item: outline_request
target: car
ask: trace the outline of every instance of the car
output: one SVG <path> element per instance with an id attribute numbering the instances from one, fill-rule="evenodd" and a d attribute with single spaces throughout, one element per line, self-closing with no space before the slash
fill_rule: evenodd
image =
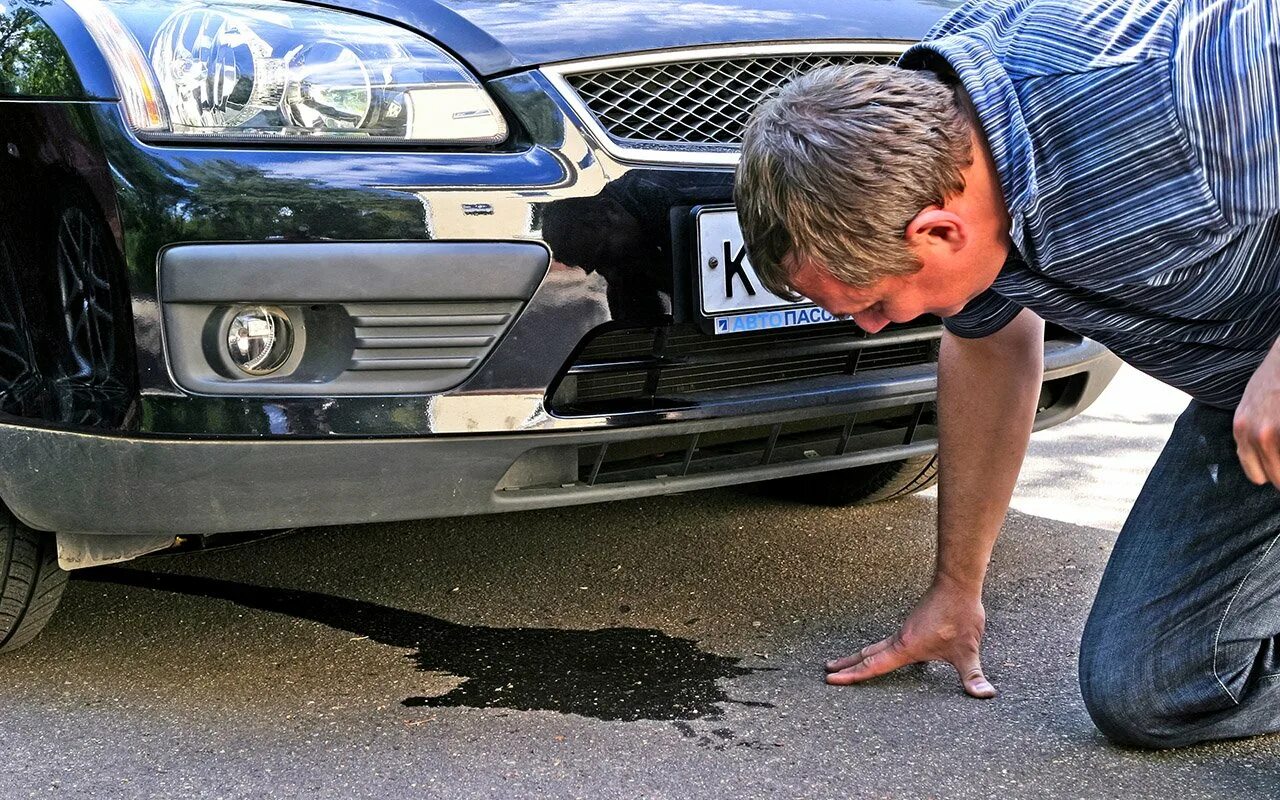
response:
<path id="1" fill-rule="evenodd" d="M 811 305 L 770 295 L 749 266 L 733 207 L 733 171 L 743 123 L 764 96 L 799 73 L 825 64 L 890 63 L 949 7 L 948 1 L 727 0 L 622 2 L 445 0 L 189 0 L 11 0 L 0 9 L 0 510 L 0 651 L 28 643 L 51 616 L 71 570 L 122 561 L 245 532 L 533 509 L 743 484 L 798 500 L 848 504 L 905 495 L 936 480 L 936 368 L 941 321 L 928 316 L 872 335 Z M 1098 344 L 1049 325 L 1037 428 L 1057 424 L 1085 409 L 1112 377 L 1118 362 Z"/>

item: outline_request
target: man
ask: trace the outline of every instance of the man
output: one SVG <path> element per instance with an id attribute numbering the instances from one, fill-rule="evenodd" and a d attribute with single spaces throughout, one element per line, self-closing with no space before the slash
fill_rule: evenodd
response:
<path id="1" fill-rule="evenodd" d="M 946 318 L 939 370 L 940 481 L 937 564 L 933 584 L 895 635 L 827 664 L 829 683 L 850 685 L 919 661 L 949 661 L 973 697 L 995 696 L 978 657 L 985 622 L 980 590 L 1031 430 L 1042 373 L 1042 318 L 1100 341 L 1131 364 L 1193 395 L 1117 541 L 1084 633 L 1079 672 L 1086 706 L 1100 729 L 1118 742 L 1158 748 L 1280 730 L 1280 508 L 1280 257 L 1280 28 L 1274 0 L 989 0 L 960 7 L 894 68 L 827 69 L 797 80 L 757 112 L 744 139 L 736 195 L 749 253 L 766 286 L 801 294 L 873 332 L 927 312 Z"/>

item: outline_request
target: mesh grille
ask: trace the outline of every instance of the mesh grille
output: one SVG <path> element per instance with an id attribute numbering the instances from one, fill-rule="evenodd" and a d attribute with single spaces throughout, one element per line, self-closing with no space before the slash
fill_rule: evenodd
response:
<path id="1" fill-rule="evenodd" d="M 602 126 L 618 142 L 677 145 L 739 145 L 748 116 L 771 92 L 803 73 L 828 65 L 893 64 L 896 55 L 832 54 L 799 54 L 703 60 L 647 65 L 575 74 L 564 76 Z"/>

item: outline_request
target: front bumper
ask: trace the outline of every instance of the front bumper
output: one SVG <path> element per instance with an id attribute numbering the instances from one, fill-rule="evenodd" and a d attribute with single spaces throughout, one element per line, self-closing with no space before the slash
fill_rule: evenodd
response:
<path id="1" fill-rule="evenodd" d="M 35 528 L 66 533 L 199 535 L 234 531 L 423 518 L 517 510 L 673 493 L 900 459 L 936 450 L 936 429 L 917 411 L 903 429 L 891 421 L 866 428 L 850 427 L 856 414 L 891 419 L 893 409 L 925 409 L 937 394 L 931 365 L 851 380 L 843 400 L 782 411 L 615 428 L 485 435 L 323 440 L 253 439 L 185 439 L 95 434 L 38 427 L 12 422 L 0 423 L 0 494 L 20 520 Z M 1052 426 L 1080 412 L 1096 398 L 1118 367 L 1118 360 L 1098 344 L 1087 340 L 1074 343 L 1051 342 L 1046 352 L 1045 380 L 1054 398 L 1037 416 L 1036 428 Z M 667 441 L 674 457 L 663 461 L 649 448 L 647 466 L 621 462 L 607 481 L 601 474 L 608 446 Z M 761 454 L 750 447 L 751 436 L 725 436 L 733 432 L 762 430 L 768 448 Z"/>

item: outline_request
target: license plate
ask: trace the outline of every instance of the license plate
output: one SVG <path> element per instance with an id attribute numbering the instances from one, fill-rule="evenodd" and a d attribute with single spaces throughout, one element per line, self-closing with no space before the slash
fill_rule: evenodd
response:
<path id="1" fill-rule="evenodd" d="M 695 212 L 698 247 L 697 292 L 702 316 L 710 320 L 715 334 L 736 333 L 840 321 L 824 310 L 806 301 L 791 302 L 767 290 L 749 262 L 734 208 L 701 208 Z"/>

